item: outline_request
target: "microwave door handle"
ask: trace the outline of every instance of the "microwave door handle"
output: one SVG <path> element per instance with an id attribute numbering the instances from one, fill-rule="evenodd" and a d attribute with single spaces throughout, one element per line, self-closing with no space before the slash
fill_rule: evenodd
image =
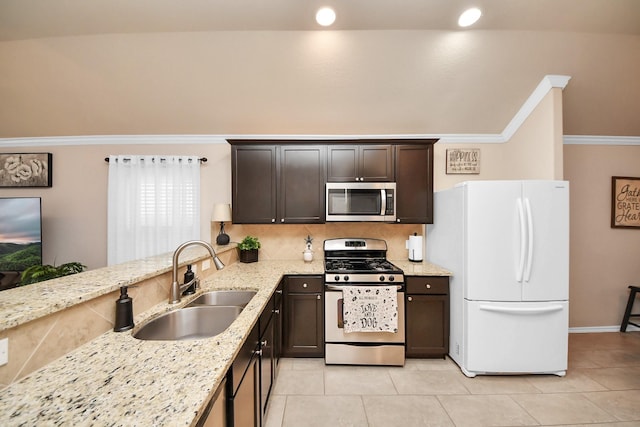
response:
<path id="1" fill-rule="evenodd" d="M 385 189 L 381 189 L 381 208 L 380 215 L 383 216 L 386 214 L 386 206 L 387 200 L 386 195 L 386 191 Z"/>

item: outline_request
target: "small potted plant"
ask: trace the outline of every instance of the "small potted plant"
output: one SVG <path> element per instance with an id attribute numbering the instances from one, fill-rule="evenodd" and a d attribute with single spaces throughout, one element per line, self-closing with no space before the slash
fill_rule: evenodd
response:
<path id="1" fill-rule="evenodd" d="M 258 262 L 258 250 L 261 246 L 261 245 L 257 237 L 247 236 L 238 244 L 237 248 L 239 249 L 239 261 L 245 263 Z"/>

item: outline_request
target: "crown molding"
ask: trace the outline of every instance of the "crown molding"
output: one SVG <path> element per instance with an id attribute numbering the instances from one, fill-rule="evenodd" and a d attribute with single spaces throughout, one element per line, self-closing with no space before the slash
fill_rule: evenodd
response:
<path id="1" fill-rule="evenodd" d="M 123 145 L 121 144 L 134 145 L 181 144 L 201 144 L 226 143 L 225 136 L 209 135 L 89 135 L 87 136 L 52 136 L 48 137 L 0 138 L 0 146 L 17 147 L 23 146 L 28 147 L 88 145 Z"/>
<path id="2" fill-rule="evenodd" d="M 640 136 L 604 136 L 582 135 L 565 135 L 562 142 L 566 145 L 618 145 L 622 146 L 631 145 L 640 145 Z"/>
<path id="3" fill-rule="evenodd" d="M 35 147 L 81 145 L 147 145 L 170 144 L 226 144 L 227 139 L 299 140 L 362 139 L 438 139 L 438 144 L 491 144 L 508 142 L 551 89 L 556 88 L 564 89 L 572 77 L 561 75 L 546 75 L 505 128 L 500 134 L 405 134 L 345 135 L 277 135 L 273 134 L 261 135 L 108 135 L 82 136 L 63 136 L 12 138 L 0 138 L 0 147 Z M 640 145 L 640 137 L 594 136 L 566 135 L 563 140 L 564 144 L 577 145 Z"/>

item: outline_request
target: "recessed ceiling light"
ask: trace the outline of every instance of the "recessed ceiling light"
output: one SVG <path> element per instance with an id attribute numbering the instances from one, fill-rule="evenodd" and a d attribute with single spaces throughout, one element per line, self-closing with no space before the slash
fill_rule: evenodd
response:
<path id="1" fill-rule="evenodd" d="M 462 27 L 467 27 L 473 24 L 481 17 L 482 13 L 480 9 L 476 8 L 470 8 L 463 12 L 460 16 L 458 21 L 458 25 Z"/>
<path id="2" fill-rule="evenodd" d="M 319 25 L 324 26 L 329 26 L 333 24 L 336 18 L 335 12 L 332 8 L 328 7 L 323 7 L 317 11 L 316 16 L 316 20 Z"/>

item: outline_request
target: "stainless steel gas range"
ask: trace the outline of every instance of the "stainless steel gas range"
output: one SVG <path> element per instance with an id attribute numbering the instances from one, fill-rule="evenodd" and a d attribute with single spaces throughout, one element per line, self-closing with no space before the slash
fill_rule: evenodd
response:
<path id="1" fill-rule="evenodd" d="M 364 238 L 343 238 L 325 240 L 324 245 L 325 269 L 325 364 L 386 365 L 403 366 L 405 358 L 404 280 L 403 271 L 386 260 L 387 246 L 385 240 Z M 354 291 L 375 294 L 383 293 L 391 298 L 385 298 L 383 304 L 396 304 L 387 307 L 378 305 L 384 300 L 380 299 L 374 303 L 355 307 L 359 310 L 354 310 L 353 301 Z M 350 315 L 357 311 L 359 313 L 358 324 L 362 321 L 362 328 L 355 327 L 356 331 L 345 331 L 345 314 Z M 394 328 L 370 328 L 382 322 L 378 316 L 386 309 L 384 320 L 397 315 L 393 322 Z M 352 313 L 345 311 L 347 305 Z M 348 299 L 346 305 L 344 295 Z"/>

